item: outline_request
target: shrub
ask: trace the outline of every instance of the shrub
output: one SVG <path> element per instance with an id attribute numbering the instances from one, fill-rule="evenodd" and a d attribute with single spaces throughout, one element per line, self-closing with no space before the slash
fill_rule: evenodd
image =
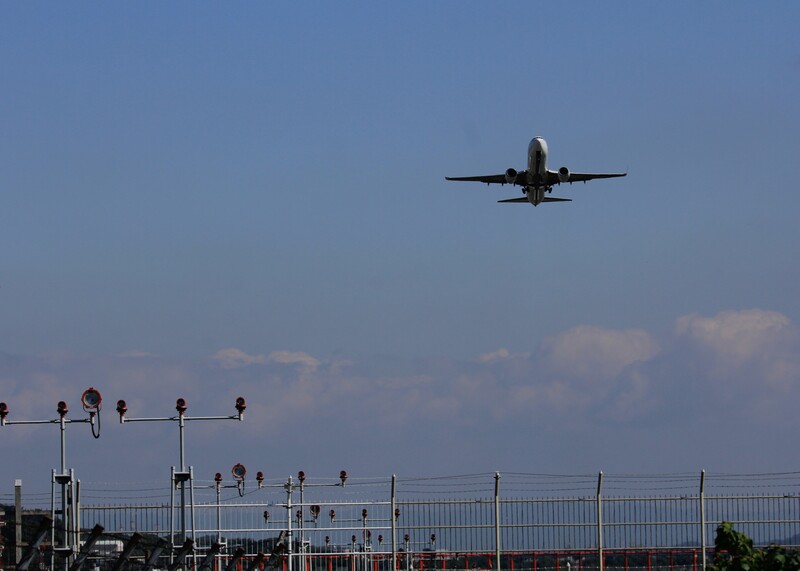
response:
<path id="1" fill-rule="evenodd" d="M 734 530 L 732 524 L 724 521 L 717 529 L 715 544 L 715 563 L 710 568 L 715 571 L 800 571 L 800 553 L 796 550 L 789 550 L 777 545 L 772 545 L 765 549 L 754 548 L 752 539 L 743 533 Z"/>

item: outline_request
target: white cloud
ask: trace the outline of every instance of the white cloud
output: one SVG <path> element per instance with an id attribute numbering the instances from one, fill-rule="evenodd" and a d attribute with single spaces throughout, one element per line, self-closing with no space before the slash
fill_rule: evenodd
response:
<path id="1" fill-rule="evenodd" d="M 511 353 L 507 348 L 501 348 L 495 351 L 481 354 L 478 359 L 479 362 L 484 363 L 490 363 L 500 361 L 505 361 L 513 359 L 528 359 L 531 353 Z"/>
<path id="2" fill-rule="evenodd" d="M 306 353 L 302 352 L 274 351 L 269 354 L 266 360 L 268 362 L 284 364 L 300 364 L 305 372 L 314 372 L 319 367 L 320 363 L 319 361 Z"/>
<path id="3" fill-rule="evenodd" d="M 486 353 L 479 355 L 479 362 L 486 363 L 492 362 L 494 361 L 508 359 L 511 354 L 509 350 L 504 348 L 502 348 L 492 352 Z"/>
<path id="4" fill-rule="evenodd" d="M 722 312 L 713 317 L 704 317 L 694 314 L 681 317 L 676 321 L 676 331 L 677 335 L 686 337 L 738 363 L 748 361 L 772 345 L 790 331 L 790 320 L 778 312 L 755 309 L 736 311 L 732 310 Z"/>
<path id="5" fill-rule="evenodd" d="M 574 379 L 580 379 L 584 381 L 593 381 L 613 379 L 626 367 L 634 363 L 646 361 L 658 354 L 659 346 L 655 339 L 646 331 L 637 329 L 619 330 L 604 329 L 596 326 L 581 325 L 543 341 L 542 352 L 555 373 Z"/>
<path id="6" fill-rule="evenodd" d="M 262 364 L 267 362 L 267 358 L 262 355 L 251 356 L 237 348 L 228 348 L 217 351 L 211 358 L 219 364 L 222 368 L 231 369 L 245 367 L 255 364 Z"/>
<path id="7" fill-rule="evenodd" d="M 253 365 L 262 365 L 270 363 L 283 364 L 296 364 L 301 365 L 304 372 L 310 373 L 316 371 L 321 362 L 305 352 L 293 352 L 281 350 L 272 352 L 267 355 L 250 355 L 237 348 L 228 348 L 217 351 L 211 358 L 223 368 L 228 369 L 233 369 L 247 367 Z M 346 366 L 349 362 L 338 361 L 333 365 L 338 368 Z"/>
<path id="8" fill-rule="evenodd" d="M 675 330 L 678 337 L 689 341 L 709 363 L 705 367 L 706 378 L 725 388 L 723 393 L 732 398 L 739 398 L 742 392 L 749 392 L 753 400 L 766 402 L 790 391 L 800 380 L 800 362 L 797 330 L 786 316 L 778 312 L 754 309 L 736 311 L 732 310 L 722 312 L 713 317 L 704 317 L 693 314 L 681 317 L 676 322 Z M 739 391 L 731 393 L 734 388 Z"/>

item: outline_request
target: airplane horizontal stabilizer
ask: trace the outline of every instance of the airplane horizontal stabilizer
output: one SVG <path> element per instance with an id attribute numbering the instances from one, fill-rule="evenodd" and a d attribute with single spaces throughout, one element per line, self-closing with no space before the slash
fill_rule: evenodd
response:
<path id="1" fill-rule="evenodd" d="M 524 197 L 508 199 L 497 201 L 500 203 L 527 203 L 529 202 L 528 198 Z M 563 202 L 572 201 L 572 199 L 559 198 L 551 197 L 544 197 L 542 202 Z"/>

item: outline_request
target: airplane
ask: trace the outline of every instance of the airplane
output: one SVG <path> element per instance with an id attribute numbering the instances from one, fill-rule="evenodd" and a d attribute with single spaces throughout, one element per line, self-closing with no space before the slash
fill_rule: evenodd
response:
<path id="1" fill-rule="evenodd" d="M 520 172 L 512 168 L 507 169 L 504 174 L 464 177 L 444 177 L 450 181 L 474 181 L 489 184 L 509 184 L 521 186 L 524 197 L 499 200 L 500 203 L 523 203 L 528 202 L 534 206 L 544 202 L 566 202 L 572 199 L 551 197 L 545 195 L 551 193 L 553 186 L 562 183 L 584 182 L 594 179 L 624 177 L 628 173 L 578 173 L 572 172 L 566 167 L 562 167 L 555 171 L 546 168 L 548 147 L 544 138 L 537 136 L 530 141 L 528 149 L 528 169 Z"/>

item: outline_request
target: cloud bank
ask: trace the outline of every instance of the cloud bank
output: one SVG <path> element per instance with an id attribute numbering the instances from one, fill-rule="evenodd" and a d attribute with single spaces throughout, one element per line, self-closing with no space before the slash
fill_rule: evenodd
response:
<path id="1" fill-rule="evenodd" d="M 189 403 L 188 415 L 231 414 L 235 397 L 242 395 L 249 401 L 244 424 L 233 426 L 205 426 L 191 429 L 220 456 L 269 458 L 287 474 L 295 463 L 337 466 L 344 461 L 380 472 L 416 467 L 415 473 L 518 466 L 522 469 L 540 468 L 545 460 L 556 469 L 601 465 L 610 458 L 645 471 L 676 464 L 663 456 L 678 453 L 680 465 L 695 468 L 712 454 L 721 465 L 737 465 L 724 449 L 736 450 L 736 440 L 753 445 L 788 447 L 798 423 L 794 405 L 800 395 L 800 345 L 797 328 L 786 316 L 770 310 L 728 310 L 713 316 L 688 315 L 677 318 L 670 333 L 660 337 L 641 329 L 618 330 L 583 324 L 548 338 L 526 353 L 492 347 L 472 360 L 458 361 L 442 357 L 426 359 L 327 360 L 302 351 L 275 350 L 252 354 L 238 348 L 224 348 L 200 362 L 186 362 L 136 351 L 111 356 L 49 355 L 21 357 L 0 354 L 0 399 L 10 404 L 13 419 L 53 416 L 56 401 L 67 400 L 77 418 L 81 413 L 76 399 L 89 384 L 102 391 L 106 401 L 105 424 L 114 412 L 110 403 L 122 397 L 129 403 L 129 416 L 174 415 L 174 399 L 182 395 Z M 32 429 L 10 433 L 15 427 L 3 427 L 0 444 L 4 454 L 20 453 L 39 435 Z M 149 427 L 146 435 L 166 442 L 149 442 L 154 463 L 173 454 L 169 426 Z M 133 447 L 142 446 L 136 427 L 114 425 L 106 430 Z"/>

